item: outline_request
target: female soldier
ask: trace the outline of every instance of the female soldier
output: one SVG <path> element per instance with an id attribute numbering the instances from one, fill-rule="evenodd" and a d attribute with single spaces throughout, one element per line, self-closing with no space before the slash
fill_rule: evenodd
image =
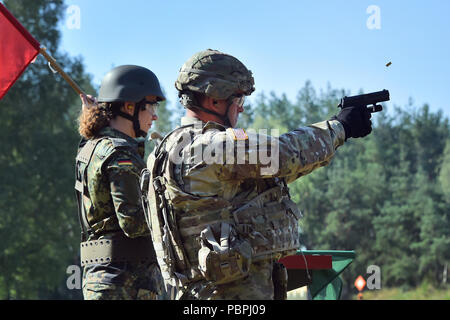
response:
<path id="1" fill-rule="evenodd" d="M 157 78 L 152 71 L 139 66 L 125 65 L 114 68 L 103 78 L 98 99 L 95 103 L 89 102 L 86 96 L 82 95 L 83 109 L 79 119 L 79 132 L 83 138 L 80 144 L 76 161 L 76 190 L 82 234 L 81 253 L 81 263 L 84 268 L 83 283 L 83 295 L 86 300 L 116 299 L 154 299 L 162 296 L 162 278 L 157 264 L 149 230 L 143 212 L 139 184 L 139 175 L 145 164 L 139 150 L 136 138 L 145 136 L 153 121 L 157 120 L 156 109 L 159 101 L 165 100 Z"/>

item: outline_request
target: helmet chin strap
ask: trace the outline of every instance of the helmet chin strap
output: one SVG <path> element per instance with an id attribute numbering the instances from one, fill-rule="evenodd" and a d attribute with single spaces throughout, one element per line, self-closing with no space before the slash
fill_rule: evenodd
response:
<path id="1" fill-rule="evenodd" d="M 222 120 L 224 126 L 231 127 L 231 123 L 228 116 L 228 111 L 232 104 L 228 104 L 226 108 L 226 111 L 224 115 L 220 114 L 214 110 L 208 109 L 200 105 L 197 98 L 192 94 L 194 93 L 190 93 L 186 94 L 188 95 L 182 94 L 186 92 L 179 92 L 180 102 L 184 107 L 191 110 L 195 112 L 199 110 L 213 115 L 217 117 Z"/>
<path id="2" fill-rule="evenodd" d="M 227 106 L 226 111 L 224 115 L 222 115 L 214 111 L 197 105 L 192 107 L 193 110 L 197 109 L 202 111 L 216 116 L 222 120 L 225 126 L 230 127 L 231 127 L 231 124 L 228 115 L 229 107 L 230 109 L 231 104 Z"/>
<path id="3" fill-rule="evenodd" d="M 132 121 L 135 134 L 136 137 L 144 137 L 148 134 L 142 130 L 141 131 L 139 120 L 139 113 L 140 107 L 139 109 L 138 105 L 135 105 L 134 113 L 133 116 L 130 115 L 124 112 L 120 111 L 117 114 L 128 120 Z"/>
<path id="4" fill-rule="evenodd" d="M 230 104 L 228 104 L 225 111 L 226 111 L 224 115 L 222 117 L 221 115 L 221 119 L 225 122 L 223 123 L 228 127 L 232 127 L 230 120 L 228 115 L 230 107 L 231 107 L 232 103 Z"/>

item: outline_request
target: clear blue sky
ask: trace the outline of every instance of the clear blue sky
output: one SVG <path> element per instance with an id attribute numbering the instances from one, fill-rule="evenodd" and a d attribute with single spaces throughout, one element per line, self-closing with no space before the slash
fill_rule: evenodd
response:
<path id="1" fill-rule="evenodd" d="M 256 91 L 252 96 L 273 91 L 279 95 L 284 93 L 293 101 L 306 80 L 310 80 L 316 89 L 325 89 L 329 82 L 333 88 L 345 88 L 356 94 L 360 88 L 367 92 L 390 89 L 392 104 L 406 106 L 409 97 L 413 98 L 416 106 L 429 103 L 433 111 L 440 109 L 450 118 L 450 1 L 442 0 L 415 1 L 339 0 L 296 1 L 274 0 L 180 1 L 108 0 L 66 0 L 67 5 L 77 5 L 80 10 L 80 29 L 70 29 L 66 23 L 73 15 L 68 14 L 61 27 L 62 33 L 61 49 L 73 56 L 82 55 L 87 69 L 94 77 L 94 84 L 99 85 L 102 77 L 111 67 L 126 64 L 144 65 L 156 73 L 172 104 L 178 99 L 173 85 L 180 67 L 194 53 L 207 48 L 217 49 L 236 56 L 255 74 Z M 371 4 L 380 7 L 380 29 L 369 29 L 366 21 L 373 15 L 365 11 Z M 391 61 L 391 67 L 384 66 Z"/>

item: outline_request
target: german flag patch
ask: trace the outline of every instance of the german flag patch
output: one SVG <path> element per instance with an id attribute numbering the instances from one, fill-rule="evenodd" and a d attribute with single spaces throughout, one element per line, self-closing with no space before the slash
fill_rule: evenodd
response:
<path id="1" fill-rule="evenodd" d="M 230 130 L 231 133 L 232 131 L 232 135 L 234 138 L 234 140 L 239 141 L 244 140 L 248 140 L 248 136 L 244 129 L 240 128 L 229 128 L 226 130 Z"/>
<path id="2" fill-rule="evenodd" d="M 118 162 L 119 166 L 129 166 L 133 165 L 132 161 L 130 159 L 127 159 L 123 160 L 119 160 Z"/>

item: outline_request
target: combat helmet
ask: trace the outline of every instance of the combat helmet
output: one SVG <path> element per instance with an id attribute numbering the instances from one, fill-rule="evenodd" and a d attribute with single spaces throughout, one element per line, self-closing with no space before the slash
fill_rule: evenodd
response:
<path id="1" fill-rule="evenodd" d="M 156 96 L 158 101 L 164 101 L 165 97 L 162 91 L 158 80 L 155 74 L 148 69 L 140 66 L 132 65 L 123 65 L 114 68 L 108 72 L 102 80 L 98 98 L 98 103 L 105 102 L 109 103 L 120 102 L 128 102 L 126 101 L 136 102 L 136 107 L 133 116 L 122 112 L 118 112 L 119 115 L 133 122 L 134 131 L 137 137 L 146 135 L 147 134 L 140 129 L 139 118 L 139 102 L 144 101 L 146 96 L 151 95 Z"/>
<path id="2" fill-rule="evenodd" d="M 238 94 L 243 95 L 250 95 L 255 90 L 254 85 L 254 79 L 251 71 L 247 69 L 245 65 L 235 57 L 216 50 L 208 49 L 197 53 L 187 60 L 181 68 L 177 79 L 175 83 L 175 87 L 179 92 L 180 101 L 186 108 L 197 108 L 221 117 L 223 116 L 199 106 L 192 92 L 204 94 L 214 99 L 221 100 L 228 99 L 230 96 Z"/>
<path id="3" fill-rule="evenodd" d="M 238 93 L 249 95 L 255 90 L 254 85 L 254 79 L 251 71 L 246 68 L 244 64 L 234 57 L 216 50 L 209 49 L 197 53 L 184 63 L 180 70 L 180 72 L 175 84 L 176 89 L 181 92 L 187 90 L 205 94 L 217 100 L 226 99 L 233 94 Z"/>

